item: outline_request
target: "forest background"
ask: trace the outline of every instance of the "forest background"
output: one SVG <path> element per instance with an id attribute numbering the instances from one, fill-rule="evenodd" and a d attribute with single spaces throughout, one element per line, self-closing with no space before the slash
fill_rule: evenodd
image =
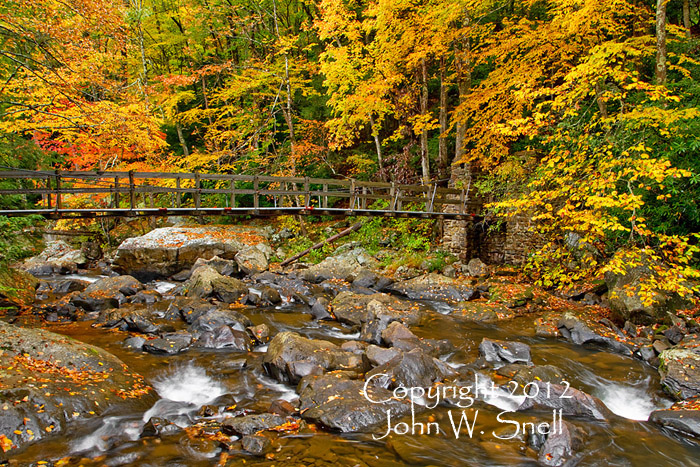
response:
<path id="1" fill-rule="evenodd" d="M 0 9 L 0 168 L 211 172 L 389 180 L 401 183 L 435 183 L 470 188 L 490 202 L 487 209 L 496 220 L 523 213 L 532 220 L 533 233 L 542 239 L 540 250 L 533 251 L 524 270 L 543 286 L 557 286 L 643 265 L 654 269 L 646 297 L 663 290 L 696 297 L 700 183 L 700 43 L 697 38 L 700 2 L 693 0 L 285 0 L 5 0 Z M 7 236 L 28 221 L 3 219 L 3 245 L 11 243 Z M 1 208 L 37 201 L 5 196 Z M 85 207 L 101 200 L 74 199 Z M 3 247 L 5 260 L 15 254 Z M 451 176 L 454 166 L 465 176 Z"/>

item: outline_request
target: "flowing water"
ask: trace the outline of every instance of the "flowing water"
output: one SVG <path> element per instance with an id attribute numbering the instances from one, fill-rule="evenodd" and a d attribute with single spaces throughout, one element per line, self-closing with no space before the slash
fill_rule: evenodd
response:
<path id="1" fill-rule="evenodd" d="M 143 465 L 148 466 L 181 465 L 216 465 L 222 453 L 217 443 L 206 439 L 192 439 L 181 431 L 154 437 L 139 438 L 142 428 L 151 417 L 165 418 L 183 428 L 196 421 L 201 407 L 216 400 L 228 399 L 238 407 L 263 412 L 277 399 L 293 400 L 297 396 L 294 388 L 277 382 L 266 375 L 261 364 L 266 346 L 260 346 L 250 353 L 196 349 L 174 356 L 158 356 L 126 349 L 121 345 L 126 334 L 92 328 L 89 322 L 51 325 L 50 329 L 103 348 L 115 354 L 152 384 L 160 398 L 151 408 L 123 413 L 108 413 L 99 418 L 73 425 L 68 431 L 29 447 L 16 460 L 22 465 L 45 459 L 73 458 L 76 465 Z M 453 319 L 441 306 L 428 322 L 411 329 L 420 337 L 448 339 L 458 350 L 443 360 L 457 369 L 469 368 L 477 357 L 479 344 L 484 337 L 524 342 L 530 345 L 535 365 L 553 365 L 562 370 L 562 377 L 574 387 L 599 397 L 615 415 L 607 422 L 568 419 L 585 433 L 585 447 L 579 452 L 578 465 L 681 466 L 700 465 L 700 446 L 697 442 L 662 429 L 645 421 L 653 410 L 671 405 L 661 389 L 657 371 L 635 359 L 569 344 L 560 339 L 543 338 L 534 336 L 533 315 L 487 326 Z M 241 452 L 230 452 L 227 465 L 341 465 L 356 466 L 431 465 L 538 465 L 536 452 L 528 447 L 521 432 L 509 440 L 498 439 L 506 436 L 505 427 L 513 432 L 514 424 L 504 424 L 497 419 L 499 413 L 517 407 L 524 397 L 501 391 L 482 396 L 466 413 L 477 418 L 472 436 L 462 433 L 458 440 L 451 429 L 449 407 L 427 408 L 416 415 L 416 421 L 437 421 L 441 429 L 439 433 L 398 435 L 392 434 L 378 441 L 371 437 L 383 435 L 387 426 L 379 427 L 373 433 L 339 434 L 305 431 L 292 435 L 279 435 L 269 458 L 256 458 Z M 266 323 L 273 332 L 292 330 L 311 338 L 322 338 L 339 344 L 358 337 L 358 333 L 337 323 L 315 322 L 310 316 L 289 303 L 277 308 L 242 310 L 256 324 Z M 508 414 L 509 419 L 521 423 L 547 419 L 547 415 L 527 413 Z M 488 374 L 479 372 L 479 383 L 483 390 L 491 384 Z"/>

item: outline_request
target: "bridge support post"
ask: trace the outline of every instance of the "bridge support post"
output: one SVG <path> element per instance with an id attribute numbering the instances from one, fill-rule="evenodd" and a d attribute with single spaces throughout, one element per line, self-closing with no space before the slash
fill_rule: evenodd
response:
<path id="1" fill-rule="evenodd" d="M 230 207 L 235 209 L 236 205 L 235 180 L 232 178 L 230 181 Z"/>
<path id="2" fill-rule="evenodd" d="M 135 192 L 135 188 L 134 175 L 133 170 L 129 170 L 129 182 L 130 204 L 130 210 L 134 210 L 135 209 L 136 201 L 135 196 L 136 196 Z"/>
<path id="3" fill-rule="evenodd" d="M 114 180 L 114 189 L 112 202 L 114 210 L 119 208 L 119 177 L 115 175 Z"/>
<path id="4" fill-rule="evenodd" d="M 257 175 L 255 176 L 254 177 L 253 185 L 254 191 L 254 206 L 255 214 L 259 214 L 259 180 Z"/>
<path id="5" fill-rule="evenodd" d="M 62 206 L 62 202 L 60 190 L 61 190 L 61 178 L 59 170 L 55 170 L 55 181 L 56 203 L 56 211 L 61 210 Z"/>
<path id="6" fill-rule="evenodd" d="M 51 192 L 51 177 L 47 177 L 46 179 L 46 183 L 47 193 L 46 192 L 47 208 L 51 210 L 52 205 Z"/>
<path id="7" fill-rule="evenodd" d="M 176 181 L 176 207 L 179 208 L 181 207 L 181 180 L 180 176 L 177 176 Z"/>
<path id="8" fill-rule="evenodd" d="M 195 205 L 195 210 L 199 211 L 201 206 L 201 185 L 200 174 L 197 172 L 194 173 L 195 187 L 194 197 Z"/>

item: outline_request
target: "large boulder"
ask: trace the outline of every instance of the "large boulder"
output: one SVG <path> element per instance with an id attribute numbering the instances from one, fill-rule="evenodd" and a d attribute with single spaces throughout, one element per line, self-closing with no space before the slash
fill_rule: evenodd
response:
<path id="1" fill-rule="evenodd" d="M 423 318 L 423 313 L 415 304 L 384 293 L 378 293 L 370 295 L 358 294 L 347 291 L 338 294 L 333 300 L 331 304 L 333 313 L 338 321 L 346 324 L 359 326 L 370 320 L 368 307 L 369 303 L 375 301 L 387 308 L 389 312 L 400 318 L 402 322 L 408 325 L 417 324 Z"/>
<path id="2" fill-rule="evenodd" d="M 155 401 L 155 394 L 142 378 L 133 374 L 118 358 L 102 349 L 45 330 L 20 328 L 0 321 L 0 340 L 2 344 L 0 355 L 0 368 L 11 369 L 0 372 L 0 433 L 8 438 L 14 447 L 20 447 L 66 429 L 72 420 L 81 420 L 97 416 L 108 410 L 114 410 L 116 405 L 137 400 L 144 410 Z M 4 455 L 12 456 L 13 448 Z"/>
<path id="3" fill-rule="evenodd" d="M 300 383 L 300 412 L 305 420 L 315 423 L 332 430 L 343 432 L 360 432 L 365 431 L 369 428 L 387 421 L 387 412 L 390 411 L 393 420 L 411 411 L 411 404 L 405 400 L 396 400 L 390 391 L 380 387 L 368 386 L 365 393 L 365 382 L 360 380 L 352 380 L 346 379 L 341 375 L 308 376 Z"/>
<path id="4" fill-rule="evenodd" d="M 225 303 L 234 303 L 244 296 L 248 294 L 248 288 L 243 282 L 237 279 L 219 274 L 212 266 L 202 266 L 193 271 L 192 275 L 185 285 L 186 293 L 188 297 L 204 298 L 213 297 Z"/>
<path id="5" fill-rule="evenodd" d="M 78 268 L 88 262 L 81 251 L 73 248 L 64 241 L 53 241 L 48 243 L 46 247 L 42 253 L 25 261 L 22 267 L 25 271 L 37 276 L 45 276 L 55 274 L 66 274 L 75 272 Z"/>
<path id="6" fill-rule="evenodd" d="M 297 383 L 305 376 L 312 374 L 320 374 L 327 371 L 342 370 L 354 370 L 360 372 L 367 368 L 362 356 L 343 350 L 338 346 L 328 341 L 308 339 L 296 333 L 286 331 L 278 334 L 271 340 L 263 360 L 265 367 L 270 374 L 281 382 Z"/>
<path id="7" fill-rule="evenodd" d="M 595 397 L 568 386 L 551 383 L 537 380 L 528 385 L 528 390 L 527 397 L 522 403 L 517 411 L 533 409 L 549 411 L 553 410 L 561 410 L 562 416 L 567 416 L 587 418 L 595 420 L 606 420 L 610 418 L 612 413 L 604 404 L 602 401 Z"/>
<path id="8" fill-rule="evenodd" d="M 679 432 L 699 438 L 700 438 L 700 410 L 683 409 L 682 407 L 673 407 L 670 409 L 656 410 L 650 414 L 649 421 Z"/>
<path id="9" fill-rule="evenodd" d="M 39 282 L 34 276 L 22 270 L 18 269 L 6 268 L 0 272 L 0 308 L 11 307 L 21 307 L 31 305 L 34 301 Z"/>
<path id="10" fill-rule="evenodd" d="M 358 248 L 356 249 L 339 255 L 328 257 L 319 263 L 299 272 L 299 277 L 307 281 L 314 283 L 320 283 L 327 280 L 336 279 L 352 282 L 361 272 L 365 271 L 367 266 L 371 266 L 375 261 L 367 253 L 364 249 Z"/>
<path id="11" fill-rule="evenodd" d="M 139 291 L 143 289 L 143 284 L 133 277 L 128 275 L 124 276 L 110 277 L 101 279 L 89 285 L 83 292 L 72 298 L 72 303 L 76 306 L 84 309 L 88 311 L 99 311 L 112 308 L 117 308 L 126 302 L 128 297 L 134 295 Z"/>
<path id="12" fill-rule="evenodd" d="M 687 399 L 693 397 L 700 396 L 700 337 L 696 334 L 686 336 L 678 346 L 663 351 L 659 356 L 660 363 L 659 368 L 659 372 L 661 376 L 661 383 L 668 392 L 677 399 Z"/>
<path id="13" fill-rule="evenodd" d="M 513 363 L 532 364 L 530 352 L 530 347 L 526 344 L 520 342 L 495 340 L 484 338 L 479 346 L 479 353 L 488 363 Z"/>
<path id="14" fill-rule="evenodd" d="M 269 255 L 267 254 L 261 249 L 254 246 L 248 246 L 238 251 L 234 258 L 241 271 L 248 275 L 252 275 L 267 270 Z"/>
<path id="15" fill-rule="evenodd" d="M 676 294 L 658 291 L 654 293 L 650 300 L 642 298 L 643 283 L 650 280 L 655 274 L 655 268 L 664 266 L 655 266 L 648 258 L 642 258 L 635 267 L 629 267 L 622 273 L 609 272 L 605 274 L 605 280 L 608 290 L 608 299 L 611 310 L 623 320 L 629 320 L 637 324 L 649 325 L 667 320 L 667 312 L 693 306 L 690 302 L 683 299 Z M 612 260 L 624 263 L 625 252 L 619 251 Z"/>
<path id="16" fill-rule="evenodd" d="M 259 248 L 267 258 L 271 250 L 264 231 L 253 227 L 227 226 L 201 226 L 199 227 L 169 227 L 156 229 L 143 236 L 125 240 L 118 248 L 114 262 L 114 266 L 116 270 L 140 277 L 154 278 L 171 276 L 183 270 L 192 268 L 198 258 L 208 259 L 218 256 L 224 259 L 233 260 L 238 252 L 251 247 Z"/>
<path id="17" fill-rule="evenodd" d="M 578 345 L 596 344 L 614 352 L 629 356 L 633 355 L 636 348 L 633 344 L 624 341 L 623 337 L 614 333 L 611 329 L 606 327 L 601 324 L 577 316 L 569 311 L 562 316 L 557 325 L 558 330 L 564 338 Z"/>
<path id="18" fill-rule="evenodd" d="M 456 375 L 455 371 L 441 360 L 432 357 L 418 348 L 402 353 L 367 373 L 366 378 L 371 381 L 371 385 L 388 389 L 394 389 L 402 386 L 407 388 L 414 387 L 420 387 L 427 388 L 446 379 Z"/>
<path id="19" fill-rule="evenodd" d="M 454 279 L 435 273 L 430 273 L 407 280 L 395 283 L 389 287 L 390 291 L 407 297 L 411 299 L 420 299 L 444 301 L 455 303 L 470 300 L 478 297 L 479 293 L 474 288 L 461 283 Z"/>

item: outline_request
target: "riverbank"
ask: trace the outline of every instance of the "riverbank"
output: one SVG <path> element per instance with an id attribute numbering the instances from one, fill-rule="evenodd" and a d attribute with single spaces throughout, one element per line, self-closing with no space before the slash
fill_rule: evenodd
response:
<path id="1" fill-rule="evenodd" d="M 676 465 L 691 465 L 700 453 L 693 401 L 700 388 L 695 371 L 697 324 L 681 315 L 667 325 L 639 325 L 624 321 L 605 307 L 606 293 L 598 283 L 559 297 L 522 281 L 511 268 L 490 267 L 476 260 L 462 265 L 447 260 L 438 271 L 434 264 L 397 265 L 384 259 L 402 252 L 380 252 L 353 242 L 319 263 L 296 264 L 284 271 L 274 266 L 287 235 L 283 230 L 183 227 L 129 241 L 108 261 L 69 265 L 39 277 L 35 304 L 5 315 L 3 320 L 30 329 L 42 327 L 109 351 L 156 390 L 159 399 L 148 408 L 101 414 L 71 424 L 36 443 L 7 432 L 5 458 L 20 465 L 44 461 L 61 465 L 121 465 L 143 461 L 192 465 L 235 464 L 271 465 L 276 462 L 311 465 L 459 464 L 468 460 L 479 465 L 539 462 L 553 466 L 565 462 Z M 410 400 L 399 388 L 455 388 L 434 407 L 427 398 Z M 545 422 L 560 428 L 547 435 L 534 429 Z M 434 428 L 431 433 L 417 434 L 417 426 Z M 18 418 L 16 430 L 26 434 Z"/>

